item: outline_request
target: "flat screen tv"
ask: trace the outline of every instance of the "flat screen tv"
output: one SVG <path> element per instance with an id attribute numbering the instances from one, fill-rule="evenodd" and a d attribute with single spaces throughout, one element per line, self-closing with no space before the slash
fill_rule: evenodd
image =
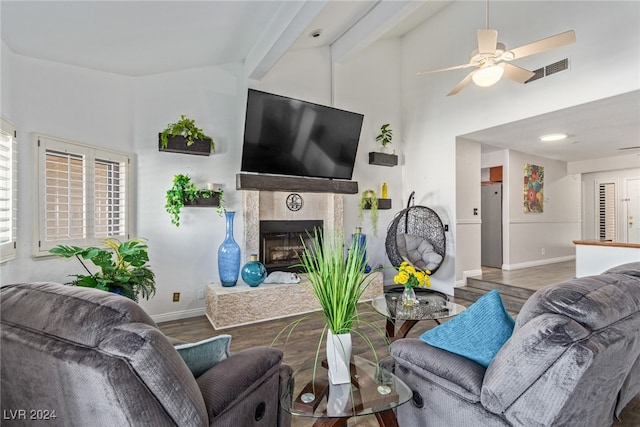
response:
<path id="1" fill-rule="evenodd" d="M 249 172 L 351 180 L 364 115 L 256 90 L 249 89 L 247 103 L 241 171 Z"/>

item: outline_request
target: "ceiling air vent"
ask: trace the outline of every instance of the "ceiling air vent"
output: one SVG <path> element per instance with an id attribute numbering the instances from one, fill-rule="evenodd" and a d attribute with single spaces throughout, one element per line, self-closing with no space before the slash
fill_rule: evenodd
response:
<path id="1" fill-rule="evenodd" d="M 545 76 L 548 76 L 555 73 L 568 69 L 568 58 L 564 59 L 556 62 L 545 67 Z"/>
<path id="2" fill-rule="evenodd" d="M 534 81 L 558 72 L 568 69 L 568 58 L 566 58 L 533 71 L 534 75 L 528 80 L 524 83 L 530 83 Z"/>

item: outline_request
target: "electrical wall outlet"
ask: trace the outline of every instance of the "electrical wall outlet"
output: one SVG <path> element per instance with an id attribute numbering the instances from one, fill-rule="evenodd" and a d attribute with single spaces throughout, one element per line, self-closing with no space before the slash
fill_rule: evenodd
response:
<path id="1" fill-rule="evenodd" d="M 541 248 L 541 254 L 544 255 L 545 253 L 545 248 Z"/>
<path id="2" fill-rule="evenodd" d="M 175 292 L 173 293 L 173 297 L 172 301 L 175 302 L 179 302 L 180 298 L 180 293 L 178 292 Z"/>
<path id="3" fill-rule="evenodd" d="M 197 292 L 197 298 L 200 300 L 205 299 L 205 291 L 206 290 L 202 289 Z"/>

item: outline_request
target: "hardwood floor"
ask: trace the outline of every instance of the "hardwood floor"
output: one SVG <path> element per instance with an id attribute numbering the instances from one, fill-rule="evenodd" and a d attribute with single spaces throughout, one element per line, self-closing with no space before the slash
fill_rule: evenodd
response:
<path id="1" fill-rule="evenodd" d="M 571 279 L 575 277 L 575 260 L 563 262 L 509 271 L 496 268 L 486 267 L 482 266 L 482 274 L 480 278 L 483 280 L 505 284 L 514 287 L 529 289 L 534 291 L 549 285 L 563 282 Z"/>
<path id="2" fill-rule="evenodd" d="M 221 334 L 228 334 L 232 335 L 231 348 L 232 353 L 254 346 L 273 346 L 281 349 L 285 356 L 285 362 L 295 369 L 305 360 L 315 354 L 323 325 L 318 313 L 311 314 L 218 330 L 214 329 L 205 316 L 161 323 L 159 327 L 166 335 L 189 342 L 193 342 Z M 483 268 L 482 280 L 489 280 L 517 287 L 535 289 L 570 279 L 575 275 L 575 265 L 573 261 L 512 271 Z M 640 427 L 640 395 L 626 407 L 621 417 L 622 421 L 613 423 L 613 427 Z M 378 357 L 382 358 L 388 355 L 387 345 L 384 339 L 369 325 L 361 325 L 362 330 L 373 341 Z M 384 332 L 385 320 L 364 303 L 361 308 L 370 324 Z M 361 339 L 354 338 L 354 353 L 369 359 L 372 357 L 369 348 Z M 376 419 L 370 415 L 350 420 L 348 426 L 358 425 L 363 427 L 377 426 Z M 410 332 L 408 337 L 417 337 L 427 329 L 437 326 L 434 321 L 422 321 Z M 293 417 L 294 427 L 310 426 L 314 423 L 312 419 Z M 278 334 L 293 323 L 299 321 L 292 334 L 284 331 L 276 341 Z"/>

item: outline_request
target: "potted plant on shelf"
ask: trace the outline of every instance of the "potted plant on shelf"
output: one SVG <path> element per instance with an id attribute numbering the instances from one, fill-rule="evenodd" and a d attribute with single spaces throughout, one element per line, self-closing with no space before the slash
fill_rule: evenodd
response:
<path id="1" fill-rule="evenodd" d="M 53 248 L 49 252 L 55 255 L 66 258 L 76 257 L 88 274 L 73 275 L 76 279 L 66 284 L 77 286 L 94 288 L 122 295 L 137 302 L 140 295 L 147 300 L 156 293 L 155 282 L 155 276 L 149 267 L 148 248 L 144 239 L 136 238 L 123 242 L 113 238 L 107 238 L 102 241 L 108 249 L 93 247 L 83 248 L 75 246 L 59 245 Z M 100 268 L 100 272 L 92 273 L 82 260 L 89 260 L 95 265 Z"/>
<path id="2" fill-rule="evenodd" d="M 389 146 L 392 142 L 393 136 L 393 131 L 390 127 L 389 123 L 381 125 L 380 132 L 376 138 L 376 140 L 382 145 L 382 152 L 369 152 L 369 163 L 372 164 L 386 166 L 395 166 L 398 162 L 397 155 L 386 153 L 388 144 Z"/>
<path id="3" fill-rule="evenodd" d="M 300 257 L 302 267 L 311 284 L 313 292 L 321 307 L 321 315 L 325 323 L 320 341 L 322 341 L 326 330 L 327 338 L 326 350 L 330 381 L 334 384 L 350 383 L 349 363 L 351 352 L 351 332 L 355 333 L 364 339 L 375 356 L 375 351 L 369 338 L 361 331 L 355 327 L 355 323 L 366 323 L 383 336 L 385 335 L 377 326 L 364 320 L 358 311 L 357 306 L 362 295 L 373 279 L 371 273 L 365 274 L 366 262 L 363 262 L 366 247 L 360 244 L 360 239 L 354 239 L 349 247 L 345 260 L 343 237 L 323 238 L 316 228 L 313 238 L 308 245 L 302 238 L 303 250 Z"/>
<path id="4" fill-rule="evenodd" d="M 383 124 L 380 129 L 380 134 L 376 137 L 376 141 L 380 142 L 384 150 L 385 149 L 386 149 L 388 145 L 392 143 L 393 133 L 392 129 L 390 128 L 390 124 L 386 123 L 388 124 Z"/>
<path id="5" fill-rule="evenodd" d="M 222 199 L 222 189 L 217 192 L 207 189 L 200 189 L 193 183 L 188 175 L 179 174 L 174 176 L 172 187 L 166 193 L 166 200 L 165 209 L 171 215 L 171 223 L 179 227 L 180 223 L 180 217 L 182 208 L 186 205 L 201 206 L 213 206 L 217 204 L 218 215 L 225 211 Z"/>
<path id="6" fill-rule="evenodd" d="M 375 191 L 371 190 L 366 190 L 362 192 L 361 197 L 359 203 L 359 218 L 361 222 L 364 220 L 364 210 L 369 209 L 371 210 L 370 216 L 372 227 L 373 234 L 377 237 L 378 210 L 378 199 Z"/>
<path id="7" fill-rule="evenodd" d="M 215 151 L 215 144 L 213 138 L 204 134 L 203 130 L 197 127 L 194 120 L 188 118 L 183 114 L 176 123 L 170 123 L 159 135 L 159 145 L 160 151 L 176 152 L 188 154 L 209 155 L 211 151 Z"/>

